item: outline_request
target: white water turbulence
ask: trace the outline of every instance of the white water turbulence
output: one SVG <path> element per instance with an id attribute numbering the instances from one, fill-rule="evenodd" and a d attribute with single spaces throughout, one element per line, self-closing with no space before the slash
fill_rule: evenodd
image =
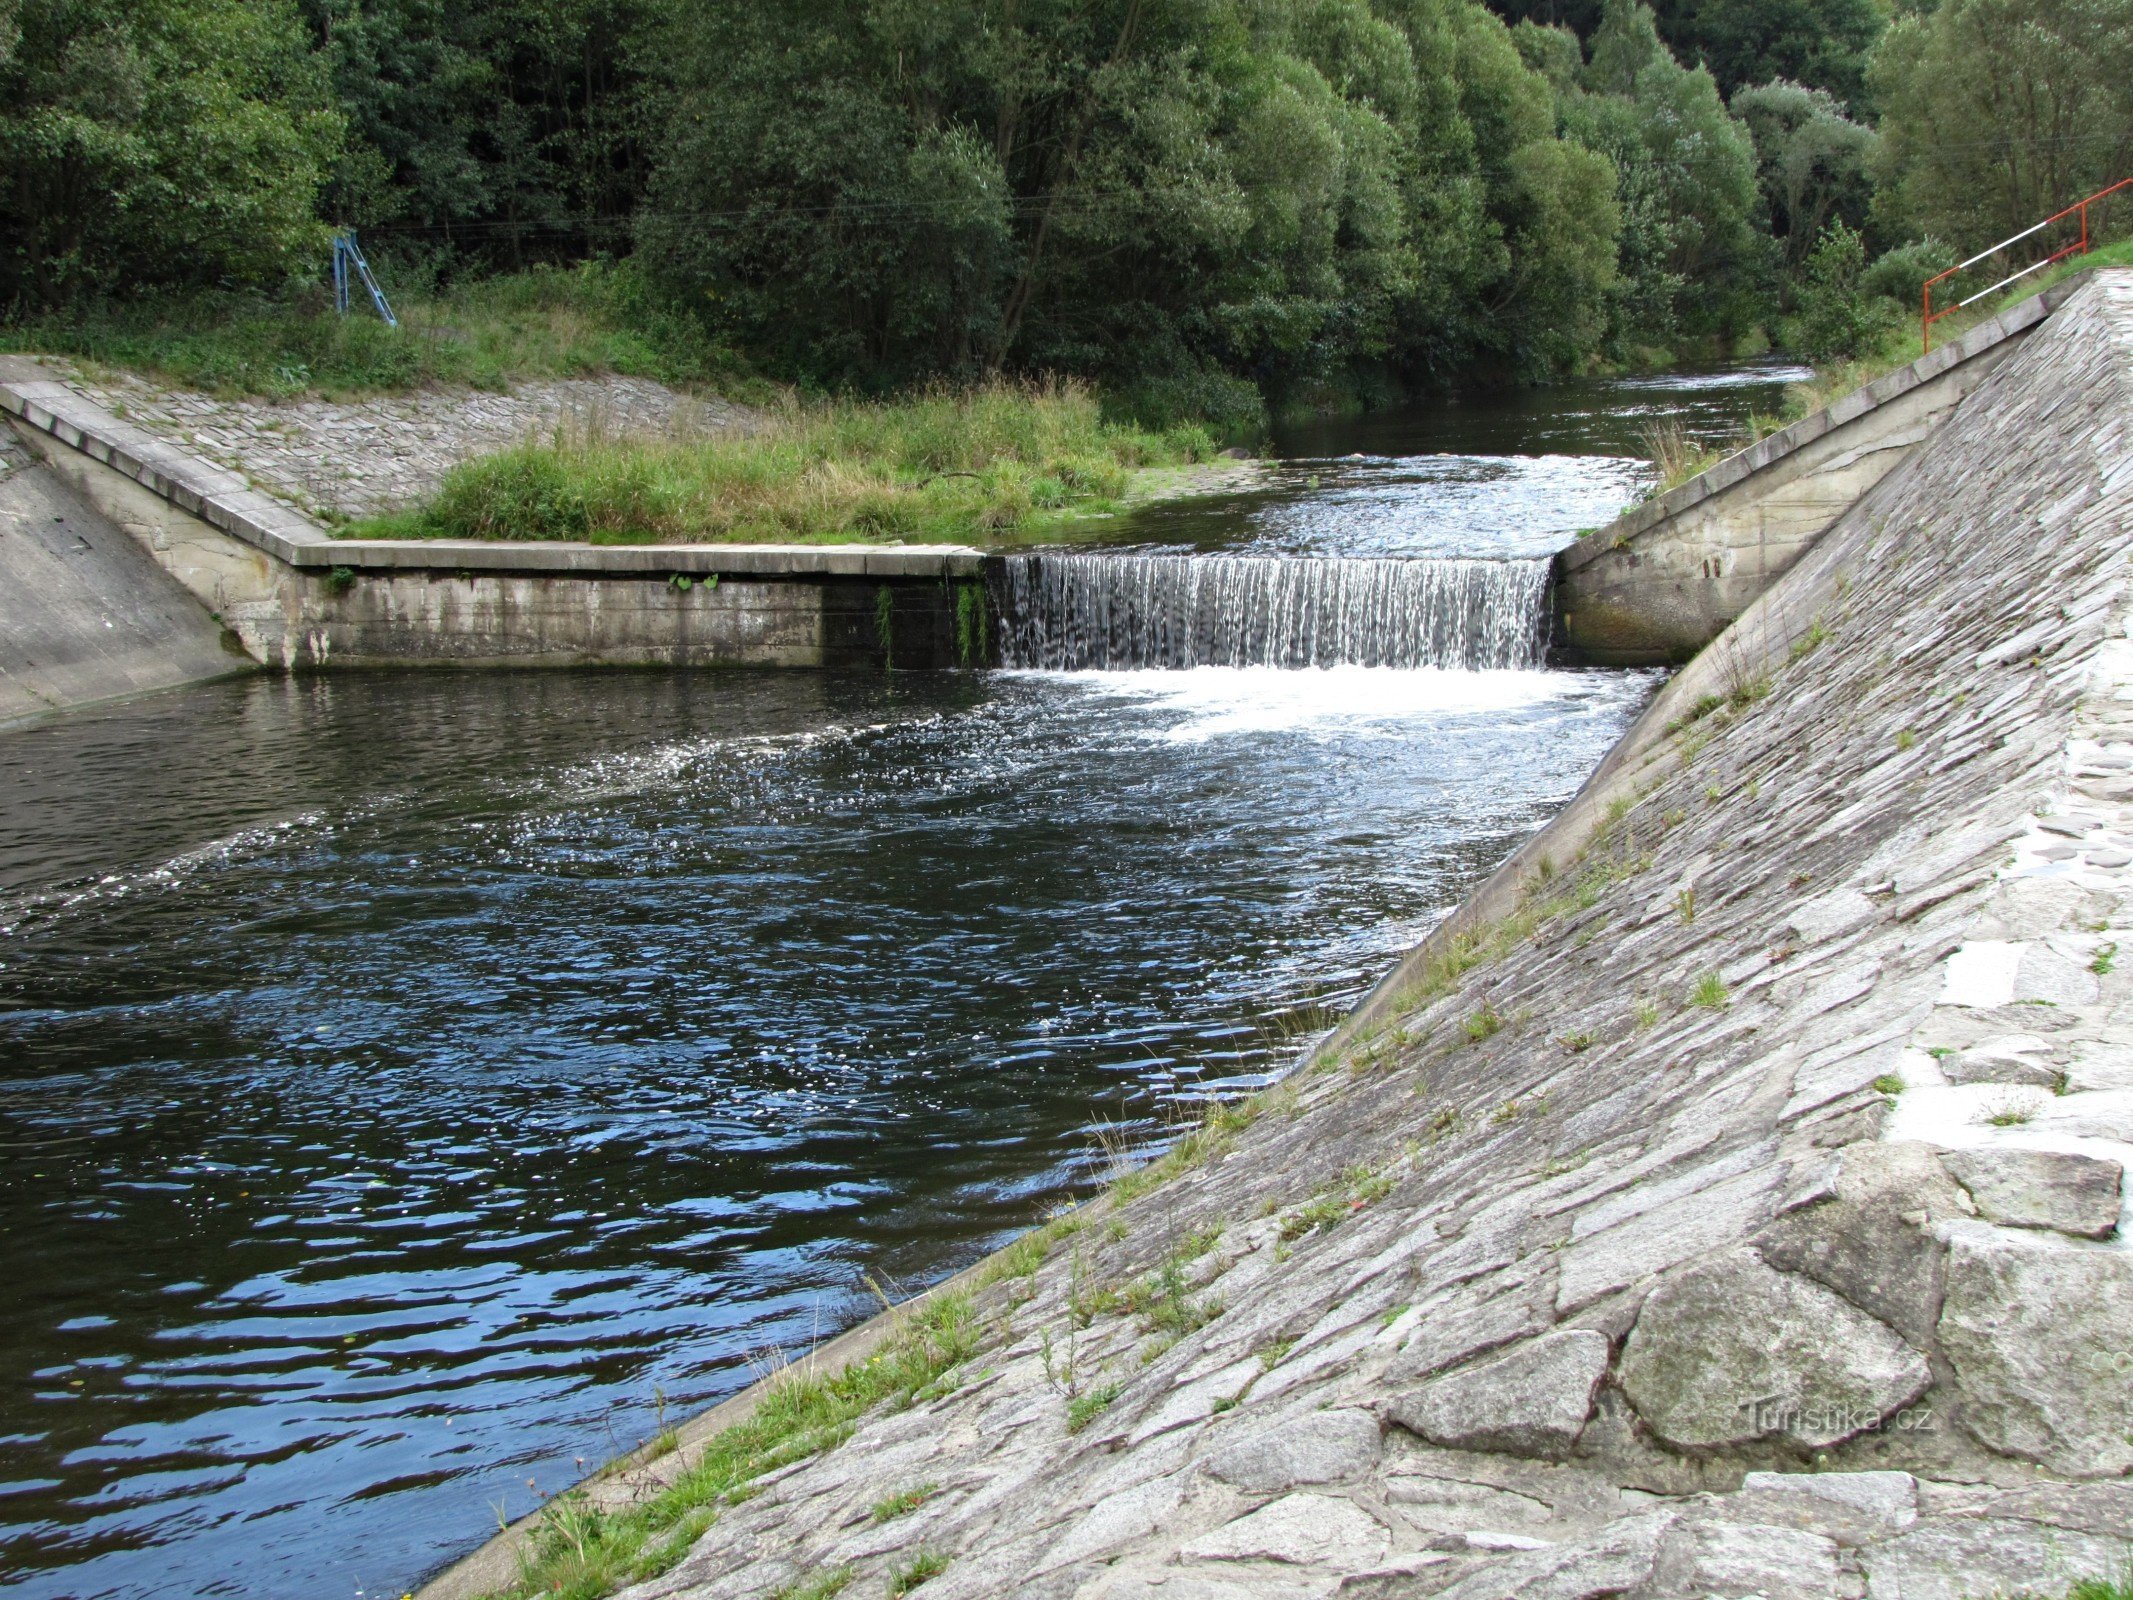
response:
<path id="1" fill-rule="evenodd" d="M 1547 560 L 1377 559 L 1093 554 L 1010 556 L 997 567 L 993 593 L 1003 667 L 1060 671 L 1110 671 L 1211 666 L 1292 668 L 1344 666 L 1479 670 L 1536 668 L 1546 651 Z"/>

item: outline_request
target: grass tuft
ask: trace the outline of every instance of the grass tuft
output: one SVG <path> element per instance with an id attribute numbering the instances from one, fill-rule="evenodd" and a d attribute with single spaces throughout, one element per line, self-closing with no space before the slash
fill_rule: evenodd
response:
<path id="1" fill-rule="evenodd" d="M 1001 380 L 967 389 L 935 388 L 894 402 L 840 401 L 787 405 L 752 430 L 669 437 L 612 435 L 593 425 L 572 428 L 455 466 L 426 506 L 345 526 L 343 536 L 577 541 L 594 543 L 1011 541 L 1055 530 L 1068 519 L 1118 510 L 1134 469 L 1208 460 L 1215 441 L 1197 426 L 1155 433 L 1103 420 L 1094 391 L 1074 382 L 1020 383 Z"/>

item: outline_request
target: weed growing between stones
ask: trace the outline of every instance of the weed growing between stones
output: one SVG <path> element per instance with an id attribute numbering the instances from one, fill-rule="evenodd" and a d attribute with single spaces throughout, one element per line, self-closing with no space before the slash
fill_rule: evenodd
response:
<path id="1" fill-rule="evenodd" d="M 2115 941 L 2101 945 L 2089 964 L 2091 971 L 2100 976 L 2107 975 L 2112 971 L 2118 947 Z"/>
<path id="2" fill-rule="evenodd" d="M 816 1577 L 785 1586 L 773 1592 L 770 1600 L 832 1600 L 848 1586 L 854 1575 L 850 1567 L 839 1567 Z"/>
<path id="3" fill-rule="evenodd" d="M 1884 1074 L 1873 1080 L 1872 1087 L 1876 1092 L 1892 1098 L 1901 1094 L 1906 1088 L 1905 1080 L 1894 1074 Z"/>
<path id="4" fill-rule="evenodd" d="M 1915 747 L 1917 740 L 1916 734 L 1910 728 L 1903 728 L 1898 731 L 1895 737 L 1896 748 L 1900 751 L 1907 751 Z"/>
<path id="5" fill-rule="evenodd" d="M 931 1482 L 924 1482 L 897 1492 L 874 1503 L 869 1512 L 872 1522 L 878 1525 L 908 1514 L 922 1505 L 937 1492 L 937 1485 Z"/>
<path id="6" fill-rule="evenodd" d="M 1646 999 L 1638 1001 L 1633 1010 L 1633 1018 L 1636 1026 L 1640 1029 L 1646 1029 L 1656 1025 L 1660 1019 L 1660 1008 L 1655 1000 Z"/>
<path id="7" fill-rule="evenodd" d="M 1075 1396 L 1068 1404 L 1066 1422 L 1067 1431 L 1071 1434 L 1080 1432 L 1116 1399 L 1122 1388 L 1120 1383 L 1114 1381 Z"/>
<path id="8" fill-rule="evenodd" d="M 1346 1218 L 1383 1198 L 1394 1186 L 1389 1172 L 1375 1170 L 1364 1164 L 1357 1164 L 1344 1171 L 1336 1181 L 1281 1218 L 1280 1236 L 1283 1241 L 1292 1241 L 1308 1233 L 1331 1228 Z"/>
<path id="9" fill-rule="evenodd" d="M 1504 1024 L 1503 1019 L 1490 1003 L 1484 1002 L 1482 1006 L 1462 1021 L 1462 1030 L 1469 1041 L 1476 1043 L 1493 1036 L 1501 1030 Z"/>
<path id="10" fill-rule="evenodd" d="M 1986 1125 L 1997 1127 L 2012 1127 L 2024 1125 L 2033 1120 L 2038 1109 L 2036 1101 L 2031 1096 L 2010 1094 L 1999 1096 L 1987 1102 L 1981 1111 L 1979 1120 Z"/>
<path id="11" fill-rule="evenodd" d="M 1713 1010 L 1723 1010 L 1730 1002 L 1730 995 L 1725 984 L 1716 972 L 1706 972 L 1698 977 L 1689 990 L 1688 1003 L 1694 1007 Z"/>
<path id="12" fill-rule="evenodd" d="M 950 1557 L 940 1552 L 921 1551 L 909 1564 L 893 1573 L 888 1590 L 892 1596 L 904 1595 L 944 1572 L 950 1564 Z"/>
<path id="13" fill-rule="evenodd" d="M 754 1479 L 841 1444 L 865 1414 L 879 1406 L 895 1411 L 953 1390 L 955 1370 L 977 1352 L 979 1329 L 970 1295 L 937 1294 L 901 1315 L 897 1328 L 873 1355 L 830 1374 L 791 1368 L 771 1382 L 752 1416 L 709 1439 L 697 1460 L 660 1493 L 636 1506 L 610 1511 L 595 1506 L 576 1490 L 550 1501 L 521 1554 L 520 1596 L 554 1596 L 566 1600 L 594 1600 L 620 1586 L 658 1575 L 679 1560 L 724 1506 L 748 1497 Z"/>
<path id="14" fill-rule="evenodd" d="M 1685 924 L 1693 923 L 1696 915 L 1697 903 L 1696 889 L 1692 886 L 1688 886 L 1677 892 L 1674 901 L 1674 907 L 1680 921 Z"/>
<path id="15" fill-rule="evenodd" d="M 1564 1036 L 1558 1041 L 1566 1052 L 1572 1054 L 1580 1054 L 1590 1048 L 1595 1041 L 1595 1035 L 1589 1030 Z"/>

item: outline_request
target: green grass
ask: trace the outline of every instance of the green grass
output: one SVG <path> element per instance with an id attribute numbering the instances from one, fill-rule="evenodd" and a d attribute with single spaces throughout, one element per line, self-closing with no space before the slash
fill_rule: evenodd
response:
<path id="1" fill-rule="evenodd" d="M 904 1489 L 875 1502 L 870 1509 L 871 1520 L 877 1525 L 908 1514 L 922 1505 L 937 1492 L 937 1484 L 925 1482 Z"/>
<path id="2" fill-rule="evenodd" d="M 1716 972 L 1705 972 L 1697 978 L 1688 992 L 1688 1004 L 1699 1008 L 1715 1010 L 1723 1009 L 1730 1003 L 1727 987 Z"/>
<path id="3" fill-rule="evenodd" d="M 901 1596 L 917 1588 L 946 1570 L 950 1563 L 949 1556 L 938 1552 L 923 1551 L 907 1565 L 899 1569 L 890 1578 L 889 1593 L 893 1596 Z"/>
<path id="4" fill-rule="evenodd" d="M 878 1352 L 833 1374 L 790 1373 L 773 1381 L 753 1416 L 711 1438 L 699 1459 L 665 1490 L 641 1504 L 615 1511 L 597 1509 L 575 1492 L 556 1497 L 538 1520 L 521 1557 L 521 1580 L 507 1596 L 591 1600 L 664 1571 L 682 1556 L 724 1505 L 745 1497 L 751 1482 L 766 1473 L 830 1449 L 847 1438 L 862 1416 L 877 1408 L 899 1409 L 943 1392 L 954 1369 L 976 1353 L 980 1333 L 969 1296 L 939 1295 L 913 1310 Z M 836 1573 L 815 1582 L 843 1586 Z"/>
<path id="5" fill-rule="evenodd" d="M 1067 1409 L 1066 1424 L 1069 1433 L 1079 1433 L 1116 1399 L 1122 1387 L 1118 1382 L 1112 1382 L 1079 1394 L 1070 1401 Z"/>
<path id="6" fill-rule="evenodd" d="M 1117 510 L 1134 469 L 1204 461 L 1216 452 L 1211 436 L 1195 426 L 1154 433 L 1104 420 L 1095 394 L 1083 385 L 994 383 L 970 389 L 929 391 L 892 402 L 789 403 L 752 433 L 670 438 L 617 438 L 589 429 L 531 442 L 456 466 L 427 506 L 350 526 L 343 534 L 366 537 L 581 540 L 597 543 L 683 542 L 998 541 L 1031 534 L 1074 518 Z"/>
<path id="7" fill-rule="evenodd" d="M 742 399 L 767 399 L 773 392 L 696 321 L 650 292 L 630 266 L 594 262 L 474 281 L 435 295 L 392 293 L 401 327 L 389 328 L 365 307 L 341 318 L 318 290 L 279 298 L 226 293 L 127 302 L 0 325 L 0 346 L 146 371 L 175 383 L 221 395 L 287 399 L 313 393 L 346 399 L 443 383 L 499 390 L 513 381 L 618 374 L 715 389 Z"/>
<path id="8" fill-rule="evenodd" d="M 854 1573 L 850 1567 L 838 1567 L 811 1579 L 800 1581 L 775 1590 L 770 1600 L 834 1600 L 852 1581 Z"/>

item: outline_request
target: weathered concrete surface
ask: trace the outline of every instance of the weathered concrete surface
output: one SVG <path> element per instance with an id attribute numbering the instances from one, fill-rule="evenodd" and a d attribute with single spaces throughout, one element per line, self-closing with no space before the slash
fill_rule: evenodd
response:
<path id="1" fill-rule="evenodd" d="M 928 1600 L 1260 1600 L 1264 1597 L 1949 1597 L 2065 1587 L 2133 1557 L 2133 1257 L 2124 1242 L 1987 1221 L 1939 1152 L 2060 1150 L 2125 1164 L 2133 1137 L 2133 971 L 2115 953 L 2133 925 L 2133 569 L 2133 273 L 2099 274 L 1665 692 L 1579 799 L 1420 951 L 1305 1073 L 1201 1137 L 1167 1181 L 1055 1221 L 1023 1269 L 968 1275 L 982 1347 L 931 1399 L 868 1416 L 844 1445 L 765 1477 L 632 1600 L 762 1600 L 849 1568 L 849 1598 L 880 1600 L 921 1549 L 947 1560 Z M 2067 1064 L 2067 1093 L 1945 1082 L 1938 1059 L 2014 1035 L 2045 1037 Z M 1404 1399 L 1452 1375 L 1548 1426 L 1453 1448 L 1414 1432 L 1435 1414 Z M 702 1434 L 590 1492 L 612 1504 L 674 1479 Z M 1605 1347 L 1606 1368 L 1581 1429 L 1570 1421 L 1578 1349 Z M 921 1481 L 935 1490 L 915 1514 L 876 1524 L 869 1507 Z M 1071 1431 L 1073 1396 L 1113 1398 Z"/>
<path id="2" fill-rule="evenodd" d="M 1556 558 L 1556 648 L 1570 661 L 1611 665 L 1667 664 L 1687 660 L 1737 617 L 1834 522 L 1938 426 L 2077 286 L 2072 279 L 2013 307 L 1920 359 L 1760 441 L 1567 548 Z"/>
<path id="3" fill-rule="evenodd" d="M 959 626 L 957 583 L 976 584 L 984 558 L 975 550 L 954 546 L 602 546 L 559 542 L 343 541 L 243 478 L 108 411 L 21 358 L 0 358 L 0 410 L 13 414 L 17 433 L 74 492 L 129 534 L 227 627 L 254 661 L 285 670 L 366 665 L 952 666 L 983 655 L 966 622 Z"/>
<path id="4" fill-rule="evenodd" d="M 53 711 L 229 674 L 252 666 L 241 651 L 225 646 L 222 626 L 123 532 L 70 492 L 0 425 L 0 727 Z"/>

